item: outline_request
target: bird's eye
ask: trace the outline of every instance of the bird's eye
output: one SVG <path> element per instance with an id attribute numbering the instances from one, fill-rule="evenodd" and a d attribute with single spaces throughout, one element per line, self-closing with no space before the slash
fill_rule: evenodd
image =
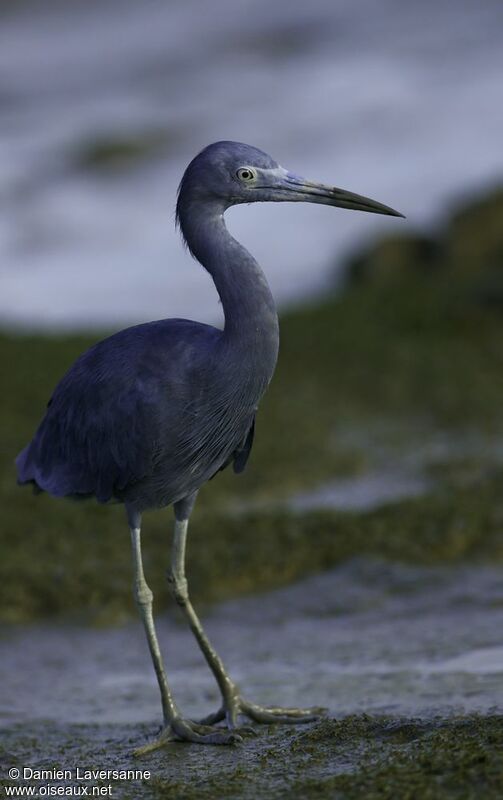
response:
<path id="1" fill-rule="evenodd" d="M 255 179 L 255 171 L 248 167 L 238 169 L 236 174 L 239 180 L 246 182 L 249 182 Z"/>

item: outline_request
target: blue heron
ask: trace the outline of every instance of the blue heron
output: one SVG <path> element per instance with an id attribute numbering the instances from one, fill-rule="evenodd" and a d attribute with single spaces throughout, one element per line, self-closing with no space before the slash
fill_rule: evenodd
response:
<path id="1" fill-rule="evenodd" d="M 173 739 L 212 744 L 229 744 L 240 740 L 239 718 L 243 715 L 256 722 L 305 722 L 315 718 L 320 709 L 266 708 L 244 699 L 209 641 L 190 601 L 184 565 L 188 520 L 201 486 L 231 462 L 236 473 L 243 471 L 252 447 L 257 406 L 273 375 L 278 355 L 279 331 L 276 308 L 268 283 L 257 261 L 228 233 L 223 214 L 232 205 L 261 201 L 302 201 L 402 217 L 399 212 L 365 197 L 340 189 L 309 181 L 285 169 L 263 151 L 241 143 L 222 141 L 207 146 L 189 164 L 180 183 L 176 210 L 177 222 L 190 252 L 210 273 L 222 302 L 225 320 L 224 329 L 184 319 L 159 320 L 127 328 L 96 344 L 80 356 L 57 385 L 35 437 L 17 457 L 18 481 L 57 497 L 93 497 L 100 503 L 115 502 L 124 503 L 131 535 L 134 570 L 134 594 L 145 631 L 161 694 L 163 725 L 159 738 L 139 750 L 145 752 Z M 152 613 L 153 595 L 144 577 L 140 538 L 142 511 L 169 506 L 174 507 L 174 536 L 168 580 L 173 597 L 182 610 L 221 691 L 221 708 L 198 723 L 183 717 L 172 696 L 159 647 Z"/>

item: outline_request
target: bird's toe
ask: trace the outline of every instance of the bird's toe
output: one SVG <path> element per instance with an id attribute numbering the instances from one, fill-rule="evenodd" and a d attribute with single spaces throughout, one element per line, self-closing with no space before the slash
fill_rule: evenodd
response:
<path id="1" fill-rule="evenodd" d="M 235 732 L 217 728 L 210 725 L 206 725 L 185 720 L 181 718 L 176 718 L 172 722 L 170 727 L 176 738 L 182 741 L 188 741 L 201 744 L 211 744 L 218 745 L 235 744 L 241 742 L 242 738 L 239 734 Z"/>
<path id="2" fill-rule="evenodd" d="M 214 712 L 206 717 L 199 721 L 199 724 L 204 725 L 213 725 L 226 719 L 226 712 L 225 708 L 221 707 L 218 711 Z"/>
<path id="3" fill-rule="evenodd" d="M 264 707 L 254 703 L 242 701 L 242 712 L 255 722 L 269 724 L 277 723 L 290 724 L 294 723 L 298 724 L 311 722 L 316 720 L 322 715 L 326 713 L 326 709 L 319 707 L 304 708 L 276 707 Z"/>
<path id="4" fill-rule="evenodd" d="M 140 757 L 156 750 L 172 742 L 190 742 L 199 744 L 228 745 L 238 744 L 243 741 L 242 732 L 237 730 L 229 730 L 195 722 L 178 717 L 172 720 L 170 724 L 164 727 L 158 737 L 133 751 L 133 756 Z"/>

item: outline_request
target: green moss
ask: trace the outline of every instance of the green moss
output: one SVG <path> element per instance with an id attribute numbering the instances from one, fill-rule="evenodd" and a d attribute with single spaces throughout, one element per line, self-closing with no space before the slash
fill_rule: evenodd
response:
<path id="1" fill-rule="evenodd" d="M 21 729 L 11 728 L 4 734 L 2 759 L 7 767 L 34 763 L 35 754 L 44 752 L 44 766 L 63 769 L 75 765 L 104 769 L 142 769 L 151 771 L 151 777 L 142 781 L 111 781 L 114 798 L 135 798 L 139 793 L 148 800 L 167 799 L 208 800 L 218 798 L 253 799 L 257 797 L 280 798 L 337 798 L 341 800 L 459 800 L 498 800 L 503 794 L 503 718 L 497 715 L 485 717 L 471 716 L 425 720 L 361 715 L 338 720 L 322 720 L 306 729 L 262 728 L 256 737 L 237 748 L 203 748 L 175 743 L 141 760 L 131 758 L 131 750 L 145 732 L 110 726 L 59 726 L 49 723 L 35 724 L 29 736 Z"/>
<path id="2" fill-rule="evenodd" d="M 503 718 L 495 716 L 487 718 L 477 717 L 443 721 L 434 726 L 418 723 L 405 725 L 407 742 L 400 742 L 383 757 L 370 752 L 356 771 L 326 779 L 300 780 L 292 794 L 308 798 L 335 796 L 345 800 L 364 798 L 368 800 L 394 800 L 399 797 L 405 800 L 436 800 L 440 798 L 487 799 L 502 797 L 503 791 Z M 386 736 L 385 728 L 380 734 Z"/>
<path id="3" fill-rule="evenodd" d="M 192 595 L 197 601 L 212 601 L 288 583 L 304 575 L 323 570 L 357 554 L 425 564 L 460 562 L 467 559 L 503 563 L 503 474 L 499 472 L 482 484 L 390 505 L 369 513 L 315 512 L 298 516 L 282 512 L 254 512 L 235 517 L 195 511 L 187 556 Z M 131 572 L 128 535 L 119 509 L 91 507 L 84 516 L 77 507 L 45 498 L 35 498 L 38 507 L 31 518 L 19 508 L 18 525 L 26 524 L 22 536 L 12 537 L 0 565 L 0 606 L 4 620 L 19 621 L 52 614 L 85 611 L 93 620 L 106 623 L 134 613 L 130 584 Z M 170 604 L 165 575 L 169 550 L 170 535 L 167 514 L 146 515 L 144 554 L 146 572 L 156 595 L 157 608 Z"/>

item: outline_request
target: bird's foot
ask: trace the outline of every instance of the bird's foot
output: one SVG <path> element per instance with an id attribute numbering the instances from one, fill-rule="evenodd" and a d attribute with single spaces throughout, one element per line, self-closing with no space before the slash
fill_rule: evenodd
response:
<path id="1" fill-rule="evenodd" d="M 322 707 L 300 708 L 278 707 L 266 707 L 247 701 L 236 692 L 231 692 L 224 700 L 222 707 L 216 712 L 201 720 L 201 725 L 213 725 L 224 721 L 230 731 L 237 729 L 237 722 L 240 715 L 245 716 L 254 722 L 265 724 L 299 724 L 313 722 L 328 711 Z M 254 728 L 246 728 L 241 730 L 254 732 Z"/>
<path id="2" fill-rule="evenodd" d="M 243 740 L 238 730 L 228 731 L 224 729 L 215 727 L 210 724 L 199 723 L 179 717 L 176 717 L 168 724 L 163 727 L 158 737 L 145 745 L 136 749 L 132 754 L 136 757 L 143 756 L 162 747 L 171 742 L 176 741 L 192 742 L 200 744 L 221 745 L 237 744 Z M 241 733 L 247 733 L 246 728 Z"/>

